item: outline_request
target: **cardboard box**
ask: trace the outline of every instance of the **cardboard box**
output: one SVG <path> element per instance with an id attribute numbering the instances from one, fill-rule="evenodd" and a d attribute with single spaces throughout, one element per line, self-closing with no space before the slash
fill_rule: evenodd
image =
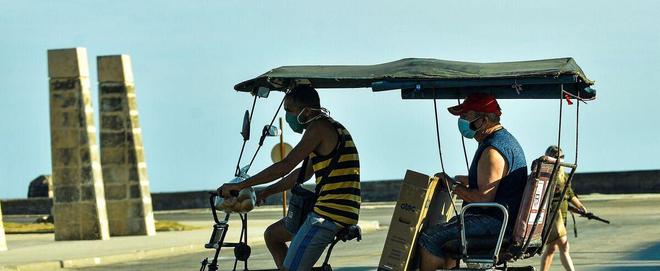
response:
<path id="1" fill-rule="evenodd" d="M 455 216 L 455 211 L 453 206 L 452 208 L 452 204 L 456 199 L 456 194 L 449 194 L 447 190 L 442 190 L 443 185 L 442 180 L 438 180 L 438 184 L 436 186 L 436 192 L 432 195 L 432 199 L 426 215 L 425 225 L 435 225 L 445 223 Z"/>
<path id="2" fill-rule="evenodd" d="M 409 263 L 413 257 L 413 252 L 416 245 L 416 240 L 419 234 L 436 189 L 438 178 L 429 176 L 409 170 L 406 173 L 392 218 L 379 265 L 378 270 L 395 271 L 401 271 L 406 270 Z"/>

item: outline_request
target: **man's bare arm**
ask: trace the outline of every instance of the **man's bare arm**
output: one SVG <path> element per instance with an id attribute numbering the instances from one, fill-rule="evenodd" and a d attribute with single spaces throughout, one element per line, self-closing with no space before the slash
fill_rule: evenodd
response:
<path id="1" fill-rule="evenodd" d="M 305 132 L 301 140 L 285 158 L 285 159 L 272 165 L 241 183 L 236 186 L 237 190 L 261 184 L 267 183 L 282 177 L 293 170 L 298 164 L 306 158 L 309 154 L 313 152 L 320 143 L 322 138 L 320 134 L 319 129 L 314 127 L 316 123 L 312 123 L 309 128 Z"/>
<path id="2" fill-rule="evenodd" d="M 292 188 L 295 184 L 298 179 L 299 174 L 302 168 L 298 168 L 288 175 L 281 180 L 269 186 L 261 192 L 266 197 Z M 305 173 L 304 180 L 311 178 L 314 173 L 311 163 L 307 164 L 307 169 Z"/>
<path id="3" fill-rule="evenodd" d="M 495 196 L 499 182 L 505 175 L 507 171 L 506 167 L 506 163 L 503 156 L 496 149 L 488 147 L 482 154 L 478 162 L 478 189 L 471 189 L 461 185 L 458 185 L 455 190 L 455 193 L 461 197 L 461 198 L 470 202 L 490 202 L 494 201 Z"/>
<path id="4" fill-rule="evenodd" d="M 454 178 L 455 181 L 467 187 L 469 184 L 468 176 L 464 175 L 456 175 Z"/>

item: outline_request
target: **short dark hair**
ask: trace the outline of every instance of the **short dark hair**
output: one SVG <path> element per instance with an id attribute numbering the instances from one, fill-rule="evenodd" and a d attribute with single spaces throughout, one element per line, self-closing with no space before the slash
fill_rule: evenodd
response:
<path id="1" fill-rule="evenodd" d="M 484 117 L 489 121 L 493 123 L 500 123 L 501 119 L 500 116 L 495 113 L 484 113 Z"/>
<path id="2" fill-rule="evenodd" d="M 309 106 L 315 108 L 320 108 L 320 99 L 318 93 L 315 88 L 314 88 L 309 85 L 298 85 L 292 89 L 286 94 L 286 98 L 289 98 L 298 103 L 302 105 Z"/>

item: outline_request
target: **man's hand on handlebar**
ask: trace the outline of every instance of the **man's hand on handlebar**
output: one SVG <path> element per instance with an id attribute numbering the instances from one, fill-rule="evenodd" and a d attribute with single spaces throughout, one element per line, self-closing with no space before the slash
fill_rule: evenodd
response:
<path id="1" fill-rule="evenodd" d="M 232 183 L 226 183 L 217 189 L 218 194 L 225 198 L 233 197 L 237 196 L 237 194 L 242 188 L 240 184 Z"/>
<path id="2" fill-rule="evenodd" d="M 438 177 L 441 183 L 441 187 L 446 190 L 447 190 L 447 185 L 449 185 L 452 189 L 452 191 L 457 184 L 458 184 L 457 180 L 454 179 L 444 172 L 440 172 L 433 175 L 436 177 Z"/>
<path id="3" fill-rule="evenodd" d="M 256 199 L 256 204 L 257 206 L 261 206 L 264 205 L 267 198 L 268 197 L 270 196 L 270 193 L 268 193 L 267 189 L 265 189 L 263 190 L 257 194 Z"/>

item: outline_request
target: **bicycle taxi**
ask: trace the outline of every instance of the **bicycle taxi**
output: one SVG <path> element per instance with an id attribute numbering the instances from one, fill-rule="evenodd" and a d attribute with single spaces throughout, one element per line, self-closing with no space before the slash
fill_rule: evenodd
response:
<path id="1" fill-rule="evenodd" d="M 281 102 L 270 123 L 263 128 L 257 149 L 248 166 L 240 168 L 244 147 L 249 138 L 250 124 L 257 100 L 268 98 L 273 93 L 285 93 L 297 85 L 306 84 L 318 89 L 342 89 L 371 88 L 374 93 L 386 91 L 400 91 L 402 100 L 430 100 L 435 110 L 435 131 L 438 138 L 438 152 L 440 156 L 440 170 L 444 171 L 437 110 L 437 100 L 455 100 L 459 103 L 469 95 L 475 93 L 489 94 L 498 99 L 521 99 L 525 100 L 552 99 L 559 101 L 558 127 L 545 126 L 547 130 L 533 132 L 543 133 L 558 132 L 556 146 L 561 146 L 561 136 L 563 113 L 563 104 L 577 102 L 575 129 L 575 159 L 573 163 L 559 162 L 557 157 L 541 156 L 533 161 L 522 199 L 518 216 L 514 221 L 507 221 L 507 209 L 496 203 L 471 204 L 457 213 L 461 220 L 466 213 L 478 208 L 496 208 L 504 214 L 500 234 L 495 237 L 466 239 L 464 228 L 459 242 L 444 245 L 464 266 L 456 267 L 462 270 L 533 270 L 532 266 L 522 267 L 509 267 L 510 263 L 541 254 L 551 226 L 547 221 L 554 221 L 558 208 L 551 205 L 555 183 L 555 176 L 561 167 L 570 169 L 565 188 L 569 187 L 577 167 L 579 131 L 579 105 L 596 99 L 596 91 L 590 87 L 594 84 L 572 58 L 563 58 L 527 61 L 492 63 L 474 63 L 431 59 L 409 58 L 377 65 L 329 65 L 285 66 L 273 69 L 259 76 L 235 85 L 234 90 L 253 95 L 252 108 L 245 115 L 243 129 L 243 146 L 235 172 L 237 177 L 244 176 L 261 148 L 266 137 L 277 135 L 277 129 L 272 125 L 281 108 Z M 247 244 L 247 213 L 241 215 L 245 237 L 241 234 L 241 244 L 228 244 L 243 252 L 237 254 L 237 260 L 244 261 L 246 271 L 249 251 Z M 339 240 L 346 241 L 361 238 L 358 226 L 338 235 L 328 252 L 320 270 L 332 270 L 328 262 L 332 248 Z M 215 263 L 224 242 L 224 234 L 215 232 L 219 227 L 214 227 L 214 236 L 219 233 L 223 238 L 212 238 L 207 247 L 216 249 Z M 540 110 L 519 120 L 535 122 L 534 114 L 545 114 Z M 505 232 L 508 223 L 514 223 L 512 232 Z M 213 208 L 216 225 L 222 225 L 222 221 L 218 220 Z M 207 260 L 206 264 L 210 270 L 216 270 Z M 225 221 L 230 217 L 228 212 Z M 567 192 L 564 188 L 562 196 Z"/>

